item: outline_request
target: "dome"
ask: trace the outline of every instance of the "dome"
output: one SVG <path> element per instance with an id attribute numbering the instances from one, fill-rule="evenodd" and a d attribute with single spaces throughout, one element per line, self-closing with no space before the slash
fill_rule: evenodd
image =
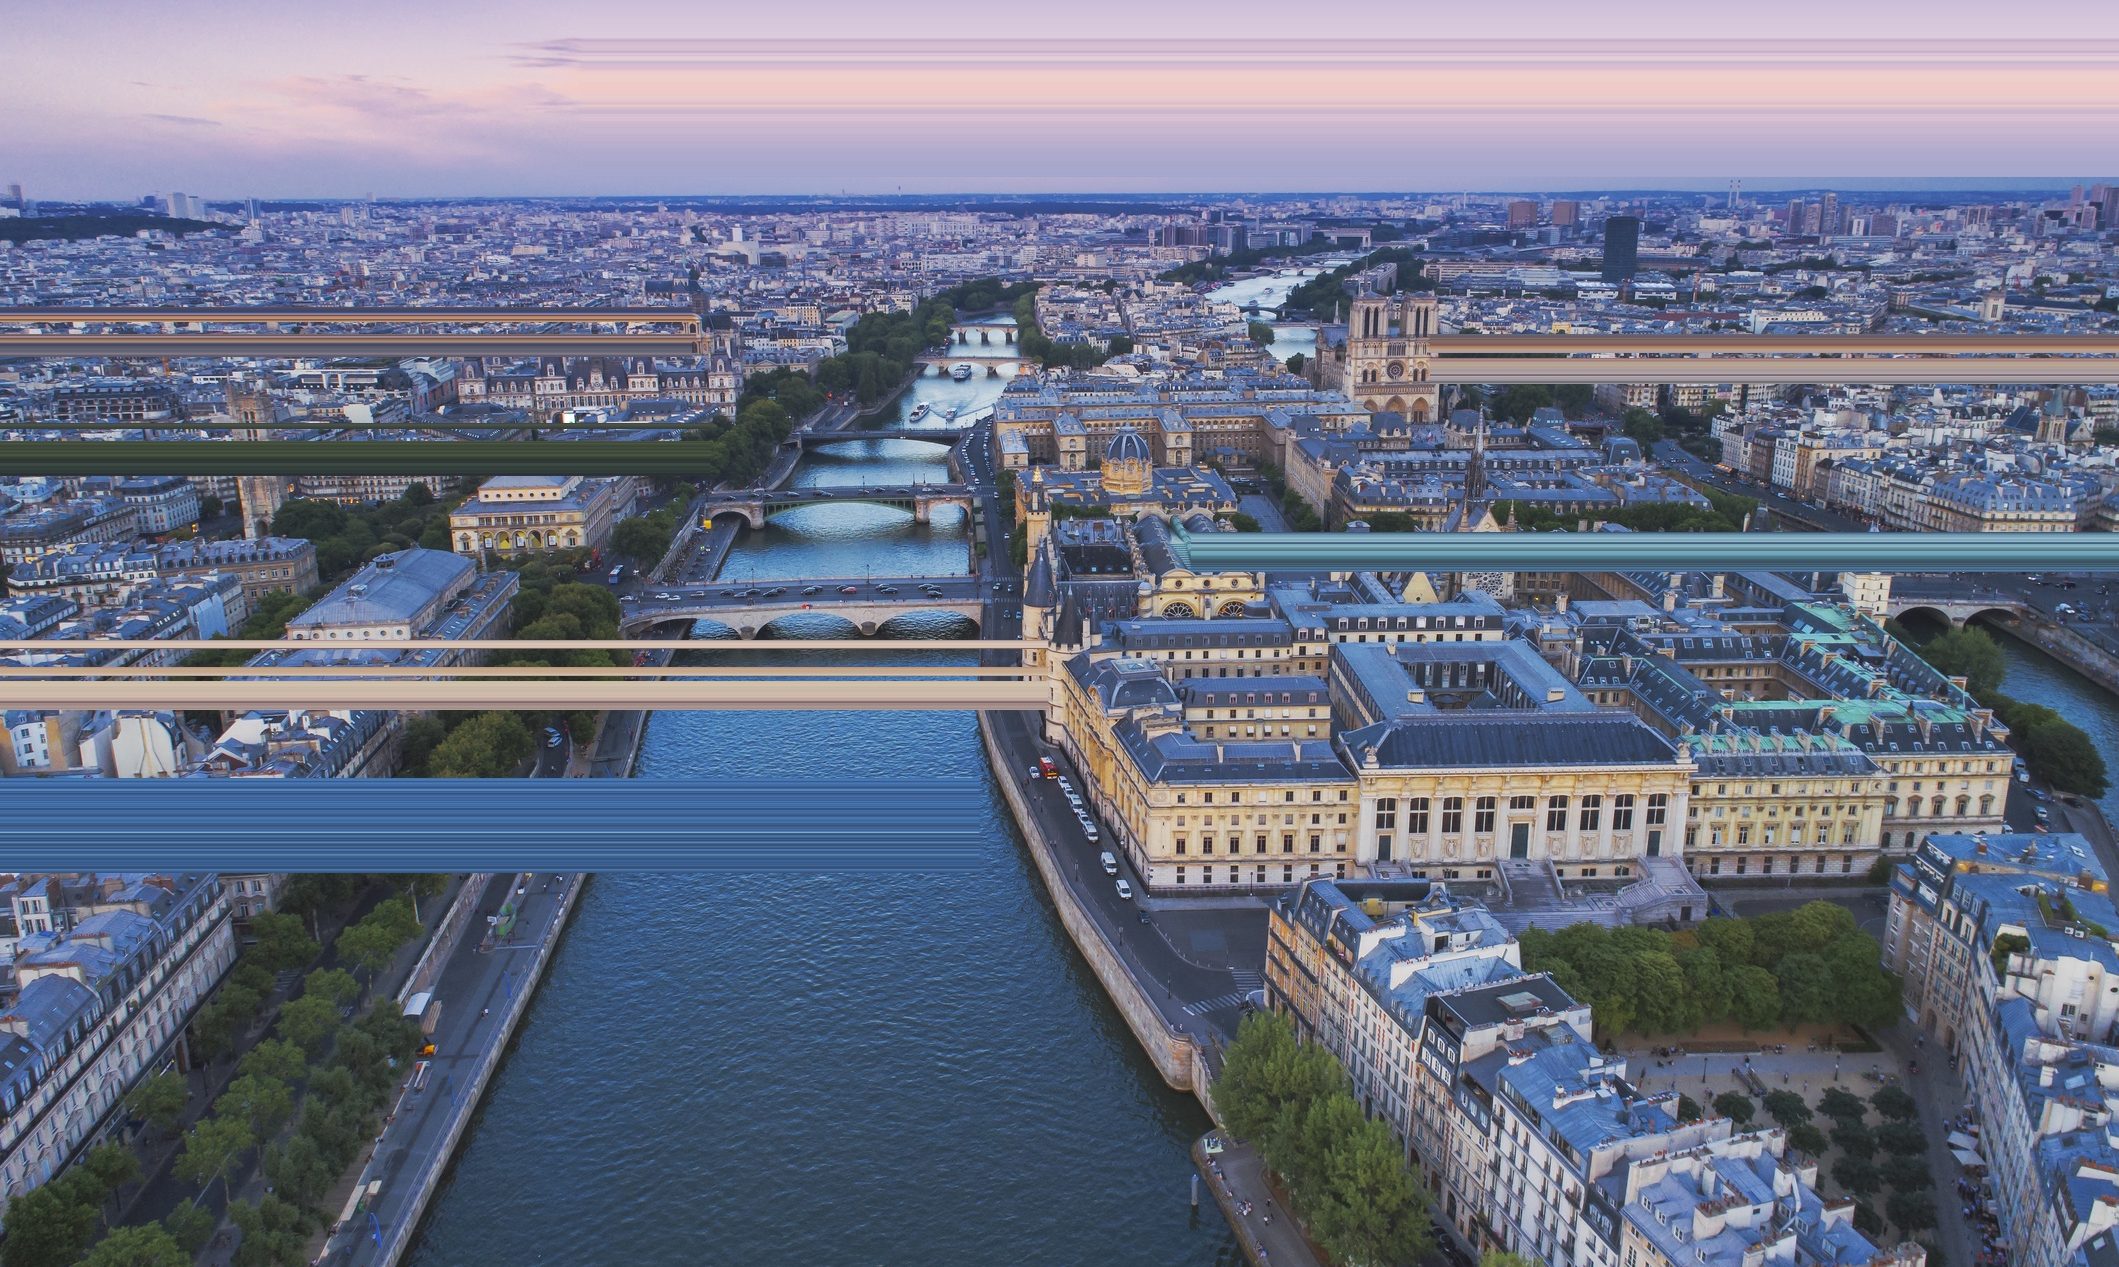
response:
<path id="1" fill-rule="evenodd" d="M 1122 429 L 1115 435 L 1105 453 L 1105 463 L 1129 462 L 1147 464 L 1151 461 L 1148 444 L 1138 431 L 1128 427 Z"/>

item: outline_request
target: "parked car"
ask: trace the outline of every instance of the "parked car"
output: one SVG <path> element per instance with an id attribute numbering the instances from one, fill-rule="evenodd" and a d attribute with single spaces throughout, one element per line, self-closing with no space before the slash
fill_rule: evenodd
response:
<path id="1" fill-rule="evenodd" d="M 1131 900 L 1133 896 L 1133 889 L 1127 880 L 1121 878 L 1116 881 L 1116 890 L 1122 899 Z"/>

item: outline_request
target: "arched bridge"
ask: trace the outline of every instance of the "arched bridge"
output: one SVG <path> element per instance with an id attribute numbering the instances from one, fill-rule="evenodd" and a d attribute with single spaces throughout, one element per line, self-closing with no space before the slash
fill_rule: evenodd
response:
<path id="1" fill-rule="evenodd" d="M 1017 343 L 1018 327 L 1012 323 L 958 323 L 950 327 L 950 346 L 955 347 L 981 347 L 985 346 L 1012 347 Z"/>
<path id="2" fill-rule="evenodd" d="M 968 425 L 878 428 L 846 431 L 801 432 L 798 441 L 805 448 L 814 448 L 833 444 L 873 440 L 904 440 L 926 442 L 952 448 L 974 429 Z"/>
<path id="3" fill-rule="evenodd" d="M 975 369 L 983 369 L 988 377 L 998 377 L 1002 368 L 1011 366 L 1019 369 L 1032 362 L 1016 354 L 999 355 L 990 353 L 929 353 L 916 358 L 916 363 L 924 367 L 921 372 L 944 376 L 949 375 L 954 366 L 961 363 L 970 365 Z"/>
<path id="4" fill-rule="evenodd" d="M 668 587 L 622 598 L 620 633 L 631 634 L 658 624 L 706 619 L 727 625 L 742 637 L 753 638 L 771 622 L 784 616 L 810 614 L 839 617 L 854 625 L 866 637 L 891 618 L 917 612 L 949 612 L 979 624 L 986 595 L 979 577 L 840 578 Z"/>
<path id="5" fill-rule="evenodd" d="M 2019 596 L 1985 586 L 1946 578 L 1902 576 L 1895 577 L 1887 611 L 1892 618 L 1901 619 L 1915 611 L 1931 613 L 1954 627 L 1981 616 L 1997 617 L 2005 623 L 2022 619 L 2030 610 Z"/>
<path id="6" fill-rule="evenodd" d="M 707 525 L 724 516 L 740 516 L 751 529 L 758 529 L 772 516 L 785 510 L 816 505 L 875 504 L 910 510 L 918 523 L 928 522 L 935 506 L 955 506 L 970 514 L 974 508 L 974 490 L 967 484 L 935 484 L 892 486 L 851 486 L 737 490 L 712 494 L 704 500 L 702 519 Z"/>

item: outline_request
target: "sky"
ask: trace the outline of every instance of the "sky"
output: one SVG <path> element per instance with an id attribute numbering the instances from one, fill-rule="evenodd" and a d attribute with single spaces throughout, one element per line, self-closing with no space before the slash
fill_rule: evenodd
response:
<path id="1" fill-rule="evenodd" d="M 21 182 L 32 199 L 125 199 L 177 190 L 218 198 L 513 195 L 1713 188 L 1885 180 L 2102 179 L 2119 171 L 2119 2 L 2066 0 L 2012 6 L 1977 0 L 1776 0 L 1768 6 L 1673 0 L 1211 0 L 1069 0 L 1064 4 L 953 0 L 595 0 L 365 0 L 355 5 L 243 0 L 69 0 L 9 26 L 8 74 L 0 75 L 0 182 Z"/>

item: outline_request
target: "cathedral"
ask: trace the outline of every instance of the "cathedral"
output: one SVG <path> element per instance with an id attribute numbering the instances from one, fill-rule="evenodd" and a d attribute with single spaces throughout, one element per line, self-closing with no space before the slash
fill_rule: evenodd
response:
<path id="1" fill-rule="evenodd" d="M 1369 410 L 1397 412 L 1416 425 L 1437 421 L 1441 415 L 1438 385 L 1431 380 L 1432 355 L 1428 341 L 1440 332 L 1437 303 L 1431 295 L 1380 296 L 1365 293 L 1352 301 L 1348 321 L 1341 388 L 1351 400 Z"/>

